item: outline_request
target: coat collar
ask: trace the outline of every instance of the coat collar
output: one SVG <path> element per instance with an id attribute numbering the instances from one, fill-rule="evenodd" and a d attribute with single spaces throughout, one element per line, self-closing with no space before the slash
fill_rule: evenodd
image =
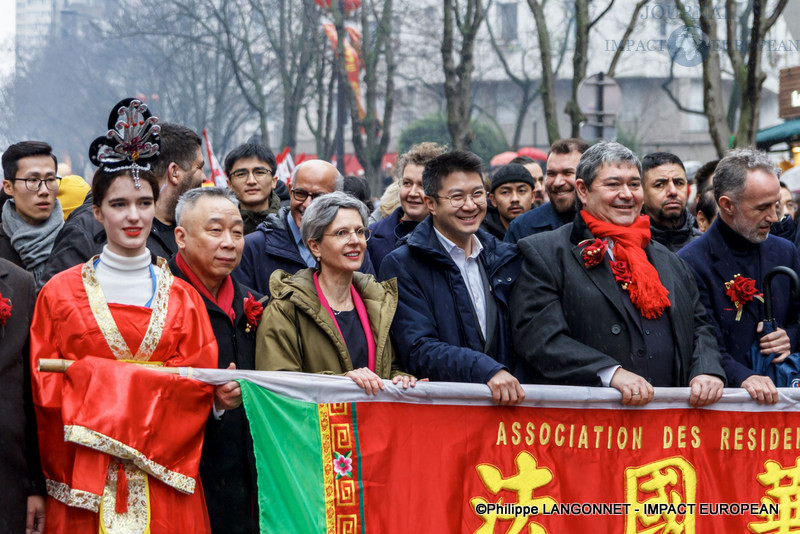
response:
<path id="1" fill-rule="evenodd" d="M 311 318 L 338 347 L 343 342 L 328 312 L 323 308 L 317 294 L 313 279 L 314 269 L 307 268 L 292 275 L 282 270 L 275 271 L 270 278 L 270 291 L 274 300 L 289 299 L 300 310 Z M 380 356 L 389 342 L 390 326 L 396 310 L 398 298 L 398 292 L 396 278 L 378 283 L 373 276 L 354 271 L 353 285 L 364 303 L 371 325 L 376 344 L 376 353 Z"/>
<path id="2" fill-rule="evenodd" d="M 726 242 L 721 229 L 724 222 L 718 217 L 706 233 L 709 244 L 709 249 L 712 260 L 712 267 L 717 275 L 724 283 L 733 279 L 738 270 L 732 260 L 732 254 L 729 246 Z M 771 240 L 778 239 L 770 234 L 765 241 L 753 248 L 758 251 L 759 263 L 759 273 L 766 274 L 770 267 L 781 263 L 777 255 L 777 248 L 767 245 Z M 744 312 L 752 314 L 757 320 L 761 321 L 761 306 L 744 306 Z M 755 280 L 756 288 L 763 290 L 763 280 Z"/>
<path id="3" fill-rule="evenodd" d="M 432 218 L 428 215 L 407 237 L 406 242 L 410 248 L 415 250 L 428 261 L 457 269 L 452 259 L 442 248 L 433 227 Z M 499 241 L 484 230 L 479 229 L 475 235 L 484 247 L 479 256 L 482 260 L 490 276 L 501 267 L 514 259 L 518 254 L 518 248 L 514 245 Z"/>

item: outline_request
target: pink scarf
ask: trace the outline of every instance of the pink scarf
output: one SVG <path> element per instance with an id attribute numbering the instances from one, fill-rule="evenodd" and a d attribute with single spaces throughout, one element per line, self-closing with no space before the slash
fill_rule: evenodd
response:
<path id="1" fill-rule="evenodd" d="M 368 366 L 371 371 L 375 372 L 376 346 L 365 306 L 360 296 L 351 283 L 350 288 L 355 307 L 367 340 L 368 350 Z M 336 327 L 342 340 L 346 344 L 337 320 L 320 286 L 318 279 L 318 273 L 314 272 L 313 276 L 315 287 L 322 305 L 328 312 Z"/>

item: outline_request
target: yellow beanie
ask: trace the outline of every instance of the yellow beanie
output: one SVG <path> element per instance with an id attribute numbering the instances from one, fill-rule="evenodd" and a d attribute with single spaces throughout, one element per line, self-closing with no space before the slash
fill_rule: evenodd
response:
<path id="1" fill-rule="evenodd" d="M 76 175 L 63 176 L 61 181 L 57 197 L 61 205 L 64 215 L 65 220 L 72 211 L 83 203 L 90 188 L 89 184 L 80 176 Z"/>

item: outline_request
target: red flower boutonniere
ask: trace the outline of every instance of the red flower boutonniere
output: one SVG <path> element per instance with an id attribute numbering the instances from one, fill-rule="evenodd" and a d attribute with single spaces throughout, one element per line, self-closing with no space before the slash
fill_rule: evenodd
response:
<path id="1" fill-rule="evenodd" d="M 0 296 L 0 327 L 2 327 L 4 332 L 4 327 L 7 321 L 7 319 L 11 317 L 12 308 L 12 304 L 10 298 L 3 298 L 1 293 Z"/>
<path id="2" fill-rule="evenodd" d="M 632 280 L 632 276 L 627 262 L 623 261 L 611 261 L 610 266 L 613 274 L 616 280 L 621 286 L 623 290 L 627 290 Z"/>
<path id="3" fill-rule="evenodd" d="M 751 301 L 755 298 L 763 302 L 763 295 L 756 289 L 754 280 L 750 278 L 744 277 L 736 273 L 731 281 L 725 282 L 726 294 L 731 300 L 736 307 L 737 313 L 735 320 L 740 321 L 743 309 L 745 304 Z"/>
<path id="4" fill-rule="evenodd" d="M 586 268 L 593 268 L 601 263 L 608 248 L 607 241 L 596 238 L 593 240 L 584 240 L 578 244 L 579 248 L 583 246 L 582 255 Z"/>
<path id="5" fill-rule="evenodd" d="M 260 321 L 263 314 L 263 305 L 248 291 L 248 297 L 244 299 L 244 310 L 247 320 L 247 324 L 244 330 L 248 333 L 253 329 L 255 329 Z"/>

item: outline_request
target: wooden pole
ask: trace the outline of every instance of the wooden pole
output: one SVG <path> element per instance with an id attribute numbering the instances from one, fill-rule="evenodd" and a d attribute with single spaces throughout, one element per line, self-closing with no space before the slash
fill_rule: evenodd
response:
<path id="1" fill-rule="evenodd" d="M 76 360 L 54 359 L 40 359 L 38 365 L 39 372 L 51 372 L 64 373 Z M 148 364 L 147 362 L 143 362 L 142 366 L 158 371 L 173 374 L 180 374 L 180 367 L 170 367 Z"/>

